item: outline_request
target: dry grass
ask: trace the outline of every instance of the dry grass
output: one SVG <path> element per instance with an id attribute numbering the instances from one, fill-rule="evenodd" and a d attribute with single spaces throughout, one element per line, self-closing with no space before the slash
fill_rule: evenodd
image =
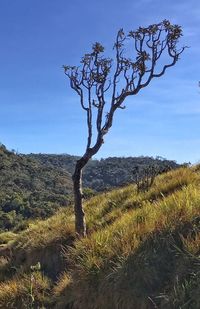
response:
<path id="1" fill-rule="evenodd" d="M 0 244 L 5 244 L 12 243 L 15 239 L 17 236 L 18 235 L 12 232 L 9 231 L 7 232 L 0 233 Z"/>
<path id="2" fill-rule="evenodd" d="M 158 176 L 153 186 L 149 191 L 138 195 L 134 185 L 130 185 L 121 189 L 117 189 L 107 193 L 103 193 L 90 199 L 84 206 L 86 213 L 87 222 L 89 233 L 113 222 L 129 209 L 140 208 L 147 201 L 151 201 L 162 198 L 176 190 L 180 189 L 183 186 L 196 182 L 198 178 L 190 169 L 182 168 L 177 170 Z M 68 209 L 58 211 L 54 216 L 46 220 L 42 220 L 34 221 L 30 224 L 28 229 L 17 235 L 10 235 L 5 233 L 0 234 L 0 238 L 4 235 L 14 240 L 13 246 L 16 248 L 20 247 L 24 249 L 32 250 L 32 248 L 41 248 L 47 246 L 47 245 L 69 237 L 74 236 L 74 217 L 72 208 L 66 208 Z"/>
<path id="3" fill-rule="evenodd" d="M 114 219 L 112 224 L 103 224 L 104 228 L 98 230 L 94 232 L 87 238 L 76 242 L 75 248 L 73 248 L 66 254 L 66 258 L 73 261 L 70 283 L 68 279 L 65 289 L 63 285 L 64 281 L 60 280 L 57 286 L 57 292 L 61 283 L 60 295 L 64 301 L 74 299 L 75 308 L 85 308 L 89 309 L 112 308 L 120 309 L 135 308 L 150 308 L 152 298 L 151 297 L 154 292 L 151 287 L 153 287 L 157 281 L 157 293 L 160 293 L 159 288 L 160 281 L 159 276 L 160 272 L 150 262 L 153 255 L 152 248 L 161 256 L 163 251 L 163 260 L 170 265 L 168 258 L 174 259 L 176 248 L 181 243 L 179 234 L 188 222 L 192 222 L 194 218 L 198 217 L 200 213 L 200 192 L 197 183 L 198 178 L 190 170 L 182 169 L 177 171 L 168 173 L 157 178 L 155 185 L 149 192 L 140 194 L 137 200 L 136 193 L 132 186 L 112 192 L 112 205 L 110 192 L 107 195 L 107 201 L 109 196 L 110 200 L 106 203 L 106 199 L 99 200 L 99 207 L 92 213 L 92 217 L 97 217 L 104 212 L 104 218 L 110 215 Z M 155 263 L 159 262 L 165 272 L 165 267 L 159 259 L 155 257 Z M 127 266 L 133 277 L 134 278 L 127 277 Z M 198 238 L 195 243 L 196 249 L 193 253 L 197 252 L 197 247 L 199 248 Z M 61 302 L 57 308 L 64 308 Z M 150 265 L 146 267 L 148 256 Z M 134 273 L 130 271 L 130 264 L 134 270 Z M 107 211 L 109 204 L 111 206 L 108 212 Z M 127 208 L 127 199 L 129 206 Z M 175 180 L 172 176 L 176 176 Z M 123 196 L 122 200 L 119 196 Z M 168 276 L 165 280 L 169 280 Z M 91 207 L 91 204 L 86 207 Z M 130 206 L 132 202 L 133 207 Z"/>
<path id="4" fill-rule="evenodd" d="M 18 234 L 13 241 L 9 243 L 9 247 L 12 253 L 8 263 L 3 266 L 2 269 L 0 279 L 4 280 L 8 277 L 10 277 L 17 272 L 22 273 L 28 271 L 31 265 L 35 265 L 39 261 L 45 274 L 49 276 L 51 279 L 55 280 L 60 272 L 67 266 L 63 257 L 62 250 L 62 245 L 71 245 L 75 237 L 74 228 L 74 219 L 72 209 L 68 208 L 59 212 L 47 220 L 31 222 L 28 229 Z"/>
<path id="5" fill-rule="evenodd" d="M 70 208 L 60 211 L 50 218 L 46 220 L 40 221 L 36 221 L 29 225 L 29 228 L 23 232 L 19 234 L 15 241 L 13 245 L 15 247 L 22 247 L 20 248 L 31 250 L 35 248 L 41 248 L 46 246 L 51 243 L 54 243 L 63 239 L 65 239 L 70 235 L 74 235 L 74 218 L 72 212 Z"/>
<path id="6" fill-rule="evenodd" d="M 141 242 L 144 241 L 147 235 L 155 231 L 170 230 L 175 229 L 177 225 L 191 220 L 200 214 L 200 191 L 196 189 L 193 185 L 190 185 L 160 201 L 152 203 L 146 201 L 141 208 L 130 210 L 115 221 L 112 225 L 108 225 L 102 230 L 94 232 L 91 236 L 76 243 L 76 247 L 73 252 L 74 254 L 74 258 L 77 259 L 79 266 L 82 272 L 90 273 L 91 269 L 98 271 L 102 266 L 104 269 L 109 262 L 115 260 L 119 257 L 122 258 L 122 256 L 126 257 L 131 252 L 136 249 Z"/>
<path id="7" fill-rule="evenodd" d="M 146 201 L 151 202 L 155 200 L 160 199 L 189 184 L 196 183 L 200 178 L 191 170 L 187 168 L 180 168 L 157 177 L 151 189 L 147 192 L 137 194 L 137 190 L 135 185 L 130 185 L 123 188 L 117 189 L 107 193 L 104 193 L 95 197 L 90 200 L 85 204 L 85 208 L 87 219 L 87 223 L 89 232 L 94 230 L 98 230 L 106 225 L 112 223 L 118 218 L 125 212 L 130 209 L 141 208 Z"/>
<path id="8" fill-rule="evenodd" d="M 196 274 L 198 269 L 197 262 L 200 249 L 199 223 L 200 211 L 200 176 L 194 169 L 183 168 L 158 176 L 150 191 L 138 194 L 134 185 L 129 186 L 98 195 L 85 203 L 86 216 L 88 225 L 88 237 L 84 239 L 75 241 L 73 209 L 62 210 L 48 220 L 33 222 L 28 229 L 17 236 L 12 244 L 14 258 L 18 260 L 17 267 L 21 269 L 21 274 L 36 262 L 40 261 L 44 270 L 50 268 L 54 270 L 61 260 L 56 258 L 53 265 L 54 257 L 62 253 L 62 245 L 67 245 L 65 251 L 66 261 L 65 270 L 59 268 L 59 278 L 52 290 L 53 296 L 56 303 L 55 308 L 65 308 L 73 305 L 73 309 L 147 309 L 157 306 L 157 308 L 175 308 L 173 304 L 178 304 L 178 308 L 185 304 L 186 294 L 191 291 L 186 282 L 196 291 L 194 287 L 196 281 L 189 276 L 190 271 Z M 6 292 L 0 292 L 0 304 L 5 304 L 4 309 L 9 302 L 17 303 L 19 297 L 27 301 L 26 294 L 22 291 L 27 291 L 26 274 L 21 277 L 11 279 L 0 286 Z M 48 298 L 44 304 L 48 309 Z M 183 294 L 182 283 L 185 287 Z M 48 289 L 44 284 L 44 291 Z M 50 308 L 54 308 L 51 302 Z M 23 258 L 19 258 L 21 253 Z"/>
<path id="9" fill-rule="evenodd" d="M 39 272 L 32 272 L 34 273 L 24 275 L 21 277 L 17 277 L 10 280 L 5 283 L 0 283 L 0 308 L 10 309 L 14 309 L 18 308 L 22 309 L 33 308 L 41 308 L 46 303 L 49 296 L 50 287 L 50 283 L 49 279 L 45 277 Z"/>

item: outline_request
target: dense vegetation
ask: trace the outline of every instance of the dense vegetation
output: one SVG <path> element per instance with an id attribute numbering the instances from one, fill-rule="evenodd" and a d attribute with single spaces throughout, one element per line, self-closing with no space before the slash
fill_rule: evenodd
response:
<path id="1" fill-rule="evenodd" d="M 100 194 L 85 202 L 88 225 L 88 238 L 75 240 L 73 208 L 69 207 L 62 210 L 47 220 L 32 222 L 28 229 L 16 234 L 0 233 L 0 241 L 5 244 L 0 247 L 1 260 L 0 267 L 1 280 L 0 287 L 0 308 L 26 308 L 121 309 L 149 309 L 153 308 L 172 309 L 182 308 L 191 309 L 200 308 L 200 170 L 199 166 L 194 168 L 182 168 L 157 176 L 151 188 L 147 191 L 138 193 L 134 184 L 108 192 Z"/>
<path id="2" fill-rule="evenodd" d="M 167 169 L 174 169 L 180 166 L 175 161 L 169 160 L 159 157 L 155 158 L 149 157 L 142 157 L 112 157 L 104 159 L 98 160 L 91 160 L 85 168 L 83 175 L 83 184 L 85 188 L 90 188 L 96 191 L 102 191 L 123 185 L 127 184 L 136 180 L 135 168 L 138 168 L 138 173 L 140 177 L 142 177 L 144 169 L 149 166 L 153 166 L 156 167 L 158 173 L 161 173 Z M 28 157 L 37 160 L 43 164 L 63 170 L 67 170 L 71 174 L 73 173 L 76 161 L 79 158 L 76 156 L 72 156 L 65 154 L 61 155 L 49 154 L 31 154 L 26 157 Z"/>
<path id="3" fill-rule="evenodd" d="M 11 229 L 17 229 L 23 226 L 24 219 L 37 218 L 43 218 L 52 215 L 59 207 L 67 205 L 71 197 L 72 183 L 70 174 L 65 170 L 56 169 L 50 166 L 43 164 L 32 158 L 16 154 L 12 151 L 8 151 L 5 146 L 1 145 L 0 148 L 0 230 Z"/>

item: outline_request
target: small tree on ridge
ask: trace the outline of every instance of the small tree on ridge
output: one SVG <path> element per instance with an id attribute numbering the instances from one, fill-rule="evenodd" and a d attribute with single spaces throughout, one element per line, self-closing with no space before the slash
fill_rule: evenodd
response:
<path id="1" fill-rule="evenodd" d="M 86 114 L 87 124 L 87 143 L 84 155 L 77 161 L 73 176 L 75 223 L 75 230 L 79 236 L 86 236 L 86 229 L 85 216 L 82 203 L 83 198 L 82 189 L 82 169 L 87 163 L 99 150 L 104 142 L 104 137 L 112 126 L 113 122 L 113 118 L 116 110 L 126 108 L 123 104 L 127 97 L 136 95 L 142 89 L 148 86 L 152 79 L 164 75 L 167 69 L 175 65 L 185 48 L 178 49 L 177 44 L 179 39 L 182 35 L 182 31 L 181 27 L 177 25 L 172 25 L 169 21 L 165 20 L 160 23 L 151 25 L 147 27 L 141 27 L 135 31 L 131 31 L 126 35 L 122 28 L 118 31 L 114 45 L 114 51 L 115 55 L 113 59 L 104 57 L 104 47 L 99 43 L 94 44 L 91 52 L 84 55 L 79 66 L 63 66 L 65 74 L 69 79 L 71 88 L 78 94 L 81 107 Z M 164 65 L 160 62 L 163 57 Z"/>

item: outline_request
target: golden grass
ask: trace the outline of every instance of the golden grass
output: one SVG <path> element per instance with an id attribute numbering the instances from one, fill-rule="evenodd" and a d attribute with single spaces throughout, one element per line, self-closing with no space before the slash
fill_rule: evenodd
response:
<path id="1" fill-rule="evenodd" d="M 17 277 L 10 280 L 5 283 L 0 283 L 0 308 L 10 309 L 14 309 L 18 308 L 22 309 L 33 308 L 41 308 L 46 301 L 46 300 L 49 295 L 50 286 L 50 282 L 48 278 L 44 277 L 40 272 L 35 272 L 28 274 L 24 275 L 21 277 Z"/>
<path id="2" fill-rule="evenodd" d="M 146 309 L 151 308 L 155 299 L 153 287 L 156 282 L 158 294 L 165 290 L 169 289 L 169 280 L 173 280 L 174 273 L 170 273 L 173 263 L 177 262 L 177 253 L 176 246 L 181 245 L 188 254 L 197 256 L 200 251 L 199 244 L 200 240 L 198 230 L 194 231 L 195 225 L 194 220 L 200 215 L 200 175 L 192 169 L 182 168 L 158 176 L 148 192 L 142 192 L 138 194 L 135 185 L 131 185 L 95 196 L 85 203 L 86 218 L 88 231 L 88 237 L 74 242 L 73 247 L 71 239 L 75 239 L 73 209 L 62 210 L 50 218 L 44 221 L 36 221 L 31 224 L 28 229 L 17 235 L 12 245 L 14 252 L 28 251 L 30 257 L 39 250 L 46 259 L 52 259 L 51 254 L 46 256 L 43 254 L 48 247 L 56 248 L 57 244 L 67 244 L 66 253 L 66 262 L 68 267 L 60 276 L 53 288 L 52 292 L 58 308 L 65 308 L 67 304 L 74 303 L 75 309 Z M 0 304 L 7 304 L 10 297 L 15 304 L 19 295 L 26 300 L 23 288 L 26 284 L 26 274 L 24 278 L 14 279 L 1 284 L 2 289 L 8 292 L 0 294 Z M 167 278 L 162 278 L 163 268 Z M 13 293 L 14 297 L 9 296 Z"/>
<path id="3" fill-rule="evenodd" d="M 183 241 L 185 248 L 189 253 L 193 255 L 198 256 L 200 255 L 200 233 L 199 231 L 194 232 L 193 230 L 193 233 L 188 235 L 187 237 L 182 237 L 182 241 Z"/>
<path id="4" fill-rule="evenodd" d="M 4 232 L 0 233 L 0 244 L 5 244 L 13 242 L 17 236 L 18 235 L 10 231 L 6 231 L 8 232 Z"/>
<path id="5" fill-rule="evenodd" d="M 70 285 L 72 282 L 70 275 L 68 272 L 64 271 L 60 277 L 57 282 L 57 285 L 54 286 L 53 292 L 55 296 L 60 296 L 63 292 L 65 288 L 66 290 L 66 287 L 70 286 Z"/>
<path id="6" fill-rule="evenodd" d="M 188 184 L 195 183 L 199 180 L 199 177 L 191 170 L 187 168 L 181 168 L 161 175 L 157 177 L 151 189 L 147 192 L 137 194 L 137 190 L 135 185 L 130 185 L 123 188 L 113 190 L 113 191 L 99 195 L 91 199 L 85 204 L 85 208 L 87 220 L 87 224 L 88 230 L 99 230 L 99 228 L 103 227 L 107 224 L 111 223 L 125 212 L 130 209 L 138 208 L 142 206 L 145 201 L 153 201 L 164 197 L 170 194 L 184 186 L 187 186 Z"/>
<path id="7" fill-rule="evenodd" d="M 88 231 L 98 230 L 108 224 L 112 223 L 130 209 L 139 208 L 147 201 L 150 201 L 161 198 L 166 195 L 190 183 L 194 183 L 198 179 L 195 173 L 189 169 L 185 168 L 180 168 L 157 177 L 153 187 L 148 192 L 137 194 L 135 185 L 130 185 L 126 187 L 114 190 L 110 192 L 100 194 L 86 202 L 84 206 L 85 209 Z M 49 219 L 34 221 L 29 225 L 29 228 L 14 237 L 14 247 L 28 248 L 28 249 L 44 247 L 51 243 L 54 243 L 58 241 L 75 235 L 74 230 L 74 220 L 73 209 L 68 207 L 67 209 L 62 209 Z"/>
<path id="8" fill-rule="evenodd" d="M 31 250 L 35 248 L 42 248 L 48 245 L 48 244 L 57 242 L 63 239 L 65 239 L 69 236 L 74 235 L 74 217 L 70 208 L 66 209 L 58 212 L 53 216 L 46 220 L 41 221 L 36 221 L 29 225 L 29 228 L 19 234 L 14 243 L 15 247 Z"/>
<path id="9" fill-rule="evenodd" d="M 75 247 L 70 250 L 66 255 L 67 259 L 73 260 L 70 283 L 68 279 L 65 289 L 63 284 L 65 280 L 60 279 L 56 288 L 59 292 L 59 284 L 63 285 L 60 291 L 63 299 L 63 295 L 70 299 L 73 297 L 77 308 L 108 308 L 124 309 L 129 308 L 150 308 L 151 299 L 150 295 L 146 295 L 144 291 L 150 289 L 152 282 L 156 277 L 156 270 L 151 269 L 143 271 L 144 267 L 143 263 L 145 258 L 141 256 L 141 266 L 135 256 L 134 265 L 137 264 L 140 271 L 136 271 L 137 275 L 137 279 L 140 283 L 144 281 L 144 273 L 146 278 L 145 286 L 147 285 L 139 299 L 136 296 L 138 292 L 137 288 L 130 288 L 124 280 L 125 276 L 124 267 L 131 256 L 140 251 L 141 246 L 147 242 L 146 255 L 151 251 L 147 244 L 150 243 L 151 235 L 157 235 L 153 241 L 153 245 L 160 246 L 160 241 L 165 237 L 165 233 L 176 233 L 176 230 L 182 227 L 200 214 L 200 190 L 196 183 L 197 177 L 185 169 L 174 172 L 177 177 L 174 181 L 172 172 L 159 177 L 154 187 L 149 192 L 140 194 L 139 199 L 139 206 L 135 207 L 136 197 L 134 191 L 130 192 L 133 188 L 129 187 L 118 190 L 129 200 L 129 204 L 133 203 L 133 209 L 124 207 L 123 202 L 127 204 L 127 199 L 120 200 L 118 195 L 120 211 L 114 203 L 112 212 L 120 215 L 110 224 L 104 224 L 104 228 L 94 232 L 86 238 L 76 242 Z M 113 282 L 109 282 L 108 278 L 112 278 L 115 272 L 117 266 L 117 274 L 114 278 L 122 283 L 121 287 L 116 284 L 114 289 Z M 105 200 L 101 200 L 101 206 L 99 212 L 95 210 L 97 215 L 108 206 Z M 199 238 L 190 245 L 196 248 L 193 253 L 197 252 L 197 246 L 199 249 Z M 166 247 L 176 240 L 170 237 L 166 242 Z M 160 192 L 162 198 L 155 199 L 156 194 Z M 167 193 L 175 191 L 173 194 L 167 195 Z M 115 191 L 112 198 L 116 198 Z M 166 197 L 162 194 L 164 190 Z M 131 197 L 127 192 L 132 193 Z M 61 303 L 59 308 L 63 308 Z M 105 213 L 106 216 L 111 213 Z M 123 293 L 120 292 L 123 287 Z M 95 307 L 93 303 L 95 300 Z"/>
<path id="10" fill-rule="evenodd" d="M 74 255 L 74 259 L 77 259 L 78 265 L 82 272 L 90 273 L 92 269 L 97 271 L 119 257 L 121 259 L 123 255 L 125 257 L 138 247 L 141 242 L 144 241 L 148 234 L 157 231 L 161 231 L 167 229 L 173 230 L 177 225 L 187 221 L 191 221 L 193 217 L 198 216 L 200 212 L 200 192 L 195 186 L 190 185 L 160 201 L 152 203 L 146 201 L 141 208 L 131 210 L 122 216 L 111 225 L 107 225 L 104 229 L 95 232 L 87 238 L 77 242 L 75 249 L 72 249 Z"/>

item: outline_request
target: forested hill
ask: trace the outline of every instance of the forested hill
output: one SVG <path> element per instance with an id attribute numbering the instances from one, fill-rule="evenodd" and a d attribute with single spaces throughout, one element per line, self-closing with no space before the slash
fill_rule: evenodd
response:
<path id="1" fill-rule="evenodd" d="M 67 205 L 71 197 L 72 185 L 71 176 L 65 169 L 57 169 L 52 166 L 46 165 L 33 158 L 15 154 L 13 151 L 8 151 L 4 145 L 0 145 L 0 230 L 5 229 L 20 228 L 24 219 L 46 217 L 53 214 L 59 207 Z"/>
<path id="2" fill-rule="evenodd" d="M 83 176 L 83 185 L 96 191 L 100 191 L 120 186 L 135 181 L 136 176 L 135 172 L 137 168 L 137 176 L 142 177 L 144 171 L 147 167 L 152 166 L 156 168 L 158 173 L 162 173 L 162 172 L 170 169 L 174 169 L 180 166 L 175 161 L 169 160 L 159 157 L 155 158 L 149 157 L 142 157 L 110 157 L 105 159 L 97 160 L 91 160 L 87 165 L 84 171 Z M 74 169 L 75 163 L 79 157 L 66 154 L 57 155 L 53 154 L 31 154 L 26 156 L 29 158 L 32 158 L 47 166 L 57 168 L 61 170 L 66 170 L 72 174 Z"/>

